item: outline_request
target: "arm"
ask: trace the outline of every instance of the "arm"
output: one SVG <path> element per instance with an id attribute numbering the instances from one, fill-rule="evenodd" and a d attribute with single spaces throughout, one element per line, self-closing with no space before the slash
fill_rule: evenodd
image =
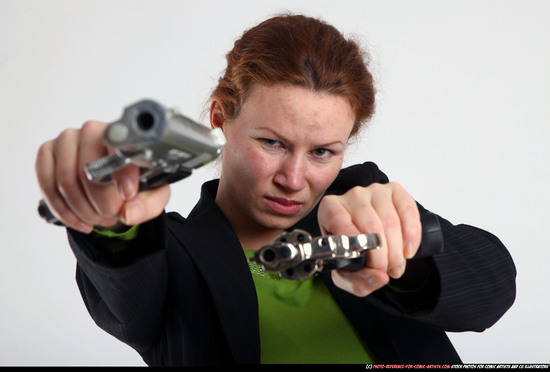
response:
<path id="1" fill-rule="evenodd" d="M 390 285 L 375 293 L 370 300 L 375 304 L 397 315 L 413 317 L 426 323 L 448 331 L 482 331 L 492 326 L 508 310 L 515 300 L 516 288 L 515 283 L 516 271 L 512 258 L 500 240 L 490 233 L 470 225 L 454 225 L 439 216 L 444 238 L 445 249 L 443 253 L 436 255 L 431 258 L 410 261 L 408 265 L 414 276 L 415 271 L 430 275 L 421 288 L 415 287 L 410 291 L 395 290 L 391 285 L 407 287 L 407 271 L 402 279 L 390 281 Z"/>
<path id="2" fill-rule="evenodd" d="M 410 254 L 406 252 L 407 242 L 413 242 L 413 253 L 419 244 L 416 234 L 419 214 L 426 213 L 424 208 L 416 202 L 398 185 L 396 189 L 399 194 L 396 198 L 387 178 L 372 162 L 353 167 L 337 180 L 334 201 L 338 202 L 326 209 L 321 205 L 318 213 L 321 226 L 326 231 L 349 234 L 378 232 L 388 243 L 385 250 L 369 253 L 367 267 L 355 273 L 333 271 L 333 281 L 338 287 L 359 296 L 367 296 L 368 300 L 389 312 L 403 316 L 411 316 L 443 329 L 456 331 L 461 330 L 482 330 L 494 324 L 513 303 L 515 296 L 515 268 L 509 253 L 499 240 L 491 234 L 475 227 L 464 225 L 455 226 L 439 216 L 444 238 L 444 252 L 432 258 L 409 260 Z M 365 200 L 369 201 L 366 208 L 371 212 L 358 211 L 346 207 L 363 205 Z M 404 263 L 405 269 L 401 276 L 391 272 L 392 268 L 399 267 Z M 396 220 L 387 216 L 399 216 L 397 235 L 391 222 Z M 371 185 L 382 192 L 374 196 Z M 357 185 L 361 186 L 351 194 L 347 192 Z M 403 204 L 393 206 L 396 200 Z M 403 218 L 414 221 L 402 222 Z M 342 203 L 341 197 L 348 200 Z M 355 198 L 362 199 L 356 203 Z"/>
<path id="3" fill-rule="evenodd" d="M 96 323 L 107 332 L 141 352 L 146 351 L 158 338 L 162 329 L 162 313 L 167 284 L 168 274 L 163 237 L 163 221 L 165 215 L 139 226 L 138 236 L 130 241 L 124 242 L 126 248 L 116 253 L 110 251 L 116 238 L 107 238 L 94 234 L 84 234 L 68 228 L 69 241 L 77 259 L 77 283 L 88 311 Z"/>
<path id="4" fill-rule="evenodd" d="M 110 124 L 92 121 L 86 123 L 79 129 L 64 130 L 56 139 L 44 143 L 39 149 L 36 160 L 36 174 L 44 198 L 38 211 L 47 221 L 68 227 L 69 240 L 77 260 L 77 281 L 88 311 L 99 326 L 143 354 L 154 344 L 165 330 L 164 325 L 168 271 L 168 265 L 174 262 L 167 260 L 166 218 L 163 212 L 171 194 L 168 184 L 188 176 L 191 172 L 219 155 L 224 141 L 223 136 L 171 110 L 167 110 L 153 101 L 146 100 L 127 107 L 122 118 Z M 99 229 L 112 232 L 127 230 L 131 226 L 139 233 L 135 238 L 127 241 L 109 238 L 96 233 Z"/>

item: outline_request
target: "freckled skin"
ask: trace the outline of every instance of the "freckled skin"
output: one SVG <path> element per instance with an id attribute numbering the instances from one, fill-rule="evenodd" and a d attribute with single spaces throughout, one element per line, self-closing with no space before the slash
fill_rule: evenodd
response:
<path id="1" fill-rule="evenodd" d="M 318 202 L 341 168 L 344 152 L 355 118 L 351 106 L 344 97 L 318 93 L 305 88 L 290 86 L 280 86 L 268 87 L 257 85 L 236 119 L 224 121 L 221 125 L 227 140 L 222 156 L 222 171 L 216 201 L 233 226 L 245 249 L 256 249 L 305 216 Z M 286 203 L 302 205 L 296 213 L 286 214 L 281 210 L 292 209 Z M 285 203 L 273 202 L 270 198 L 283 198 Z M 255 242 L 248 247 L 247 241 Z"/>

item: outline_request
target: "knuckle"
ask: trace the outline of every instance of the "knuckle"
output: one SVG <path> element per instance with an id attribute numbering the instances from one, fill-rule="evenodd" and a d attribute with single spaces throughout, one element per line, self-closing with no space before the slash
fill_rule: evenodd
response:
<path id="1" fill-rule="evenodd" d="M 346 194 L 354 203 L 366 203 L 370 198 L 370 196 L 373 190 L 376 190 L 377 186 L 374 184 L 368 187 L 359 186 L 355 186 L 349 190 Z M 372 188 L 370 187 L 373 186 Z"/>
<path id="2" fill-rule="evenodd" d="M 90 120 L 88 120 L 83 123 L 82 128 L 83 131 L 88 131 L 96 128 L 98 123 L 96 121 Z"/>
<path id="3" fill-rule="evenodd" d="M 325 195 L 321 200 L 321 205 L 330 205 L 338 203 L 338 201 L 340 198 L 340 196 L 336 195 Z"/>
<path id="4" fill-rule="evenodd" d="M 381 228 L 380 224 L 379 222 L 375 220 L 370 219 L 363 222 L 362 228 L 364 231 L 364 233 L 376 233 L 380 232 Z"/>
<path id="5" fill-rule="evenodd" d="M 341 204 L 338 197 L 334 195 L 326 195 L 321 201 L 319 205 L 319 215 L 326 217 L 331 218 L 342 213 Z"/>
<path id="6" fill-rule="evenodd" d="M 388 186 L 391 190 L 392 193 L 396 194 L 400 194 L 404 193 L 408 194 L 404 187 L 399 183 L 395 182 L 390 182 L 389 181 Z"/>
<path id="7" fill-rule="evenodd" d="M 37 155 L 37 160 L 38 160 L 46 156 L 48 156 L 51 154 L 52 150 L 53 141 L 49 141 L 44 143 L 38 148 Z"/>
<path id="8" fill-rule="evenodd" d="M 391 230 L 400 228 L 401 225 L 399 217 L 395 214 L 389 214 L 391 215 L 387 215 L 382 218 L 382 223 L 385 228 Z"/>
<path id="9" fill-rule="evenodd" d="M 412 202 L 406 205 L 401 208 L 401 212 L 405 217 L 412 218 L 418 218 L 420 217 L 419 213 L 418 208 L 414 202 L 413 200 Z"/>
<path id="10" fill-rule="evenodd" d="M 104 128 L 107 124 L 105 123 L 93 120 L 88 120 L 82 125 L 81 129 L 83 133 L 83 135 L 88 136 L 90 136 L 97 133 L 103 133 Z"/>
<path id="11" fill-rule="evenodd" d="M 359 195 L 363 193 L 364 192 L 364 188 L 360 186 L 353 186 L 348 192 L 348 194 L 353 195 Z"/>
<path id="12" fill-rule="evenodd" d="M 78 130 L 76 129 L 71 128 L 63 130 L 59 135 L 58 134 L 57 141 L 64 141 L 68 139 L 74 138 L 78 133 Z"/>
<path id="13" fill-rule="evenodd" d="M 388 185 L 394 190 L 401 190 L 404 188 L 399 183 L 392 181 L 393 182 L 389 182 Z"/>
<path id="14" fill-rule="evenodd" d="M 378 192 L 379 192 L 384 189 L 388 187 L 388 184 L 374 183 L 370 185 L 367 188 L 373 192 L 373 193 Z"/>

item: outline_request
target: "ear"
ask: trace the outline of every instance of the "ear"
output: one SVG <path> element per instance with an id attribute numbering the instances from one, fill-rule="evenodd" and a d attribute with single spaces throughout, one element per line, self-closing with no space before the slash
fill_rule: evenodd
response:
<path id="1" fill-rule="evenodd" d="M 225 116 L 223 108 L 219 101 L 218 102 L 215 98 L 211 103 L 210 114 L 210 121 L 211 127 L 212 129 L 217 128 L 221 128 L 223 131 L 223 127 L 225 120 Z"/>

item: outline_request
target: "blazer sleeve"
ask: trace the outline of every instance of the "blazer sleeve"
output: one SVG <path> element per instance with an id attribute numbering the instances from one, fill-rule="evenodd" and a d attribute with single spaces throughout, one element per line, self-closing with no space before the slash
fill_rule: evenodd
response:
<path id="1" fill-rule="evenodd" d="M 516 271 L 512 258 L 500 240 L 490 233 L 470 225 L 455 225 L 438 216 L 444 237 L 444 252 L 429 258 L 408 261 L 409 271 L 416 266 L 421 266 L 430 273 L 429 279 L 421 289 L 408 292 L 393 290 L 390 285 L 400 282 L 394 280 L 384 289 L 375 293 L 370 300 L 375 304 L 396 315 L 411 317 L 446 331 L 483 331 L 496 323 L 512 305 L 515 299 L 516 289 L 515 283 Z"/>
<path id="2" fill-rule="evenodd" d="M 482 331 L 491 326 L 509 309 L 515 300 L 516 288 L 515 282 L 516 270 L 511 256 L 500 240 L 491 233 L 469 225 L 455 225 L 438 215 L 444 239 L 444 252 L 428 258 L 408 260 L 406 272 L 416 270 L 426 274 L 427 279 L 419 289 L 399 291 L 394 288 L 406 286 L 403 280 L 392 280 L 389 285 L 367 297 L 367 301 L 389 313 L 398 316 L 412 318 L 446 331 Z M 340 193 L 355 185 L 367 186 L 374 182 L 386 183 L 389 179 L 372 163 L 366 163 L 346 169 L 336 184 L 337 189 L 336 193 Z M 429 213 L 423 206 L 417 203 L 420 213 Z"/>
<path id="3" fill-rule="evenodd" d="M 106 238 L 84 234 L 68 229 L 69 242 L 77 260 L 76 280 L 87 310 L 98 326 L 115 337 L 131 346 L 139 352 L 147 351 L 160 335 L 160 329 L 163 306 L 167 287 L 168 273 L 164 243 L 163 220 L 167 217 L 162 216 L 140 226 L 138 234 L 123 251 L 116 254 L 107 251 L 110 245 Z"/>

